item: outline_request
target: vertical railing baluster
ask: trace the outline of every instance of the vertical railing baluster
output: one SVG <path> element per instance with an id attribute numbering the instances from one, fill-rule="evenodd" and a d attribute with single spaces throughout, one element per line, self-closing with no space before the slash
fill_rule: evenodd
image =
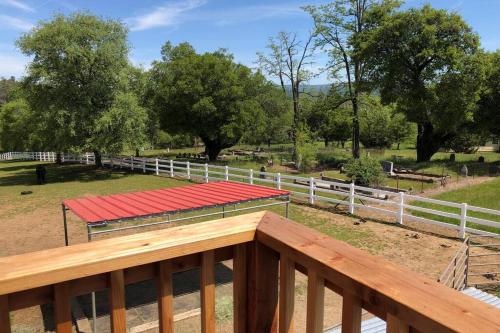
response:
<path id="1" fill-rule="evenodd" d="M 233 325 L 235 333 L 246 332 L 247 324 L 247 257 L 246 244 L 239 244 L 234 246 L 233 267 L 233 318 L 234 322 Z"/>
<path id="2" fill-rule="evenodd" d="M 279 310 L 278 301 L 278 290 L 279 254 L 273 250 L 257 242 L 253 242 L 248 245 L 248 284 L 249 288 L 248 295 L 248 308 L 247 332 L 251 332 L 274 333 L 278 332 L 278 314 Z"/>
<path id="3" fill-rule="evenodd" d="M 361 300 L 348 292 L 343 292 L 342 315 L 342 333 L 361 333 L 361 320 L 362 316 Z"/>
<path id="4" fill-rule="evenodd" d="M 308 272 L 307 304 L 306 333 L 323 333 L 324 309 L 324 279 L 318 275 L 316 271 L 312 270 Z"/>
<path id="5" fill-rule="evenodd" d="M 295 264 L 288 256 L 281 254 L 280 259 L 280 275 L 279 279 L 280 283 L 279 292 L 279 333 L 294 333 L 294 304 L 295 282 Z"/>
<path id="6" fill-rule="evenodd" d="M 201 323 L 202 333 L 215 333 L 215 283 L 214 264 L 215 266 L 214 257 L 214 251 L 204 251 L 201 255 L 200 281 L 201 313 Z"/>
<path id="7" fill-rule="evenodd" d="M 387 325 L 386 332 L 389 333 L 409 333 L 410 329 L 409 325 L 400 320 L 399 318 L 389 313 L 387 313 L 386 320 Z M 413 330 L 412 330 L 412 332 L 418 332 Z"/>
<path id="8" fill-rule="evenodd" d="M 71 333 L 72 331 L 71 299 L 69 293 L 69 286 L 67 282 L 63 282 L 54 285 L 54 304 L 55 326 L 57 333 Z"/>
<path id="9" fill-rule="evenodd" d="M 125 296 L 124 275 L 123 270 L 117 270 L 109 273 L 110 280 L 109 297 L 110 307 L 110 311 L 111 333 L 119 333 L 126 332 L 126 321 L 125 300 Z"/>
<path id="10" fill-rule="evenodd" d="M 11 333 L 11 330 L 9 313 L 8 296 L 6 295 L 0 295 L 0 332 Z"/>
<path id="11" fill-rule="evenodd" d="M 174 331 L 173 314 L 173 297 L 172 274 L 172 261 L 163 261 L 158 264 L 158 307 L 159 329 L 159 333 L 171 333 Z"/>

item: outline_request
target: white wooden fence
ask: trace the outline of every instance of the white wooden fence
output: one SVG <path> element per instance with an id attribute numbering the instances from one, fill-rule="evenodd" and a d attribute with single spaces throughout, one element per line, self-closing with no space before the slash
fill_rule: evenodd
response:
<path id="1" fill-rule="evenodd" d="M 402 192 L 397 193 L 388 191 L 349 184 L 322 180 L 311 177 L 307 178 L 278 173 L 263 172 L 233 167 L 145 157 L 120 157 L 102 156 L 103 166 L 112 168 L 127 169 L 139 172 L 201 180 L 205 182 L 220 180 L 227 180 L 272 186 L 281 189 L 289 190 L 294 196 L 303 198 L 313 205 L 317 202 L 331 203 L 346 206 L 350 214 L 354 214 L 357 209 L 372 211 L 382 215 L 395 217 L 397 222 L 402 225 L 408 221 L 433 225 L 457 231 L 460 238 L 465 239 L 466 232 L 484 235 L 493 235 L 500 232 L 500 211 L 461 203 L 450 202 L 413 195 Z M 0 160 L 21 159 L 43 161 L 55 161 L 57 155 L 52 152 L 9 152 L 0 155 Z M 79 154 L 69 154 L 65 153 L 61 155 L 62 162 L 74 162 L 82 164 L 94 164 L 94 157 L 93 153 Z M 440 221 L 430 215 L 451 219 L 457 224 Z M 418 203 L 433 204 L 434 209 L 419 206 Z M 487 226 L 490 231 L 482 230 L 475 226 Z M 450 207 L 456 212 L 449 213 Z M 416 216 L 414 212 L 424 216 Z"/>

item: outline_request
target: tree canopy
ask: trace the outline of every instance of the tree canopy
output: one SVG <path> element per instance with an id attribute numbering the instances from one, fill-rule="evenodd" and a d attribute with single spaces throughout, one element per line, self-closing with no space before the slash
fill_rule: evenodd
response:
<path id="1" fill-rule="evenodd" d="M 205 145 L 206 152 L 210 160 L 215 160 L 222 149 L 235 145 L 242 137 L 248 124 L 253 121 L 254 115 L 263 109 L 256 98 L 268 88 L 264 77 L 258 73 L 253 73 L 248 67 L 235 63 L 232 56 L 224 50 L 197 54 L 189 44 L 185 43 L 174 46 L 170 43 L 166 43 L 162 49 L 162 60 L 153 64 L 151 84 L 148 95 L 152 97 L 151 105 L 159 115 L 161 127 L 168 132 L 177 133 L 189 133 L 199 136 Z"/>
<path id="2" fill-rule="evenodd" d="M 482 79 L 483 67 L 478 52 L 478 37 L 459 15 L 425 5 L 419 9 L 412 8 L 406 11 L 395 13 L 378 28 L 366 34 L 361 42 L 364 54 L 370 59 L 367 69 L 370 73 L 371 82 L 380 90 L 383 101 L 387 103 L 397 103 L 398 110 L 404 113 L 409 121 L 417 123 L 418 127 L 417 144 L 417 161 L 428 161 L 432 156 L 448 140 L 455 135 L 461 124 L 471 118 L 475 107 Z"/>
<path id="3" fill-rule="evenodd" d="M 141 129 L 144 118 L 131 91 L 124 71 L 128 66 L 128 54 L 127 31 L 121 22 L 103 19 L 86 13 L 76 13 L 69 16 L 57 15 L 50 21 L 40 23 L 31 31 L 20 38 L 17 43 L 23 54 L 33 57 L 27 68 L 28 75 L 23 79 L 23 85 L 29 105 L 40 118 L 57 119 L 51 126 L 56 135 L 46 137 L 47 146 L 57 140 L 59 150 L 69 149 L 92 150 L 96 153 L 97 164 L 100 164 L 100 156 L 102 152 L 116 153 L 121 151 L 126 144 L 138 145 L 132 140 L 143 140 L 143 135 L 138 135 L 137 129 Z"/>

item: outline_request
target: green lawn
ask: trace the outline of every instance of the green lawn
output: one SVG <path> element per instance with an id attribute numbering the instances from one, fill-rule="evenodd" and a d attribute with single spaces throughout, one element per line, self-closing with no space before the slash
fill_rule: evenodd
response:
<path id="1" fill-rule="evenodd" d="M 500 210 L 500 177 L 493 180 L 451 191 L 441 193 L 433 197 L 435 199 L 460 203 L 467 203 L 470 205 L 493 209 Z M 427 208 L 436 209 L 457 214 L 460 214 L 460 210 L 457 208 L 425 203 L 418 203 L 418 206 Z M 457 225 L 459 224 L 458 220 L 429 214 L 421 212 L 415 212 L 414 215 L 429 218 L 440 221 Z M 476 212 L 468 211 L 468 215 L 474 217 L 500 222 L 500 216 Z M 467 226 L 493 232 L 500 233 L 500 229 L 487 226 L 477 225 L 468 221 Z"/>

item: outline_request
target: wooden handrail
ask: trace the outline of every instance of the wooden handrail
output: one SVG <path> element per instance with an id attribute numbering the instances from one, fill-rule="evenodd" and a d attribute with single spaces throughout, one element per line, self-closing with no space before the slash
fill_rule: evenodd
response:
<path id="1" fill-rule="evenodd" d="M 379 316 L 387 319 L 387 315 L 395 317 L 403 323 L 423 332 L 498 332 L 500 328 L 500 310 L 442 285 L 437 282 L 358 249 L 294 222 L 288 221 L 285 229 L 279 221 L 285 219 L 279 216 L 267 214 L 257 228 L 256 240 L 281 254 L 286 255 L 308 271 L 318 272 L 328 281 L 335 286 L 334 291 L 348 293 L 358 299 L 364 308 Z"/>
<path id="2" fill-rule="evenodd" d="M 172 273 L 200 266 L 201 314 L 202 332 L 215 332 L 215 304 L 214 263 L 233 258 L 234 332 L 294 332 L 294 281 L 295 269 L 308 275 L 307 316 L 307 333 L 318 333 L 323 331 L 323 306 L 324 288 L 329 288 L 343 297 L 342 314 L 342 332 L 360 332 L 362 308 L 387 321 L 387 332 L 500 332 L 500 311 L 429 279 L 310 229 L 269 212 L 260 212 L 225 219 L 99 241 L 5 258 L 0 258 L 0 333 L 10 332 L 8 312 L 39 304 L 54 303 L 56 328 L 58 333 L 71 332 L 70 298 L 77 295 L 107 289 L 110 301 L 110 320 L 112 332 L 126 332 L 125 305 L 125 285 L 149 279 L 157 280 L 160 333 L 173 332 Z"/>

